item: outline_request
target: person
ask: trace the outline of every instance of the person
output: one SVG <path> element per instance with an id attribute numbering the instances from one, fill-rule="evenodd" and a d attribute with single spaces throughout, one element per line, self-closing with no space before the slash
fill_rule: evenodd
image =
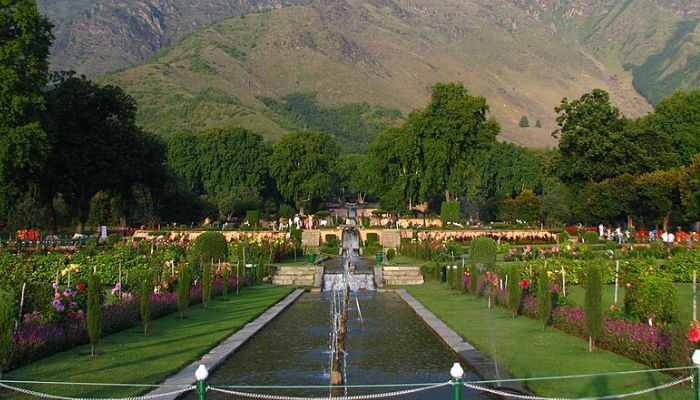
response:
<path id="1" fill-rule="evenodd" d="M 399 228 L 398 225 L 398 216 L 399 215 L 395 214 L 393 216 L 393 221 L 394 229 L 398 229 Z"/>
<path id="2" fill-rule="evenodd" d="M 668 245 L 671 245 L 675 243 L 675 235 L 671 232 L 669 232 L 668 235 Z"/>
<path id="3" fill-rule="evenodd" d="M 605 238 L 604 237 L 604 232 L 605 228 L 603 224 L 601 222 L 598 227 L 599 237 L 601 239 Z"/>
<path id="4" fill-rule="evenodd" d="M 619 245 L 620 244 L 621 244 L 623 239 L 622 232 L 620 226 L 618 226 L 615 231 L 615 237 Z"/>
<path id="5" fill-rule="evenodd" d="M 670 244 L 669 243 L 669 236 L 668 232 L 664 231 L 661 235 L 662 242 L 666 245 Z"/>

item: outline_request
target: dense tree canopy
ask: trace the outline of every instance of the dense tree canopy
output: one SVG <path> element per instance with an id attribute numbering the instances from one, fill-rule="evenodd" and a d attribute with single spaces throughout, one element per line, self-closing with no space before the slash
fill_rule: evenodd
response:
<path id="1" fill-rule="evenodd" d="M 34 173 L 41 168 L 48 152 L 45 132 L 41 129 L 39 118 L 44 106 L 44 102 L 41 90 L 47 82 L 48 64 L 47 58 L 53 38 L 51 31 L 52 24 L 38 12 L 35 0 L 3 0 L 0 5 L 0 213 L 6 216 L 12 199 L 16 199 L 21 189 L 31 182 Z"/>
<path id="2" fill-rule="evenodd" d="M 284 135 L 274 146 L 272 153 L 268 159 L 270 174 L 277 184 L 277 188 L 285 200 L 292 201 L 301 212 L 316 207 L 331 194 L 335 179 L 333 175 L 336 170 L 336 165 L 339 154 L 339 145 L 326 133 L 311 131 L 299 131 Z"/>

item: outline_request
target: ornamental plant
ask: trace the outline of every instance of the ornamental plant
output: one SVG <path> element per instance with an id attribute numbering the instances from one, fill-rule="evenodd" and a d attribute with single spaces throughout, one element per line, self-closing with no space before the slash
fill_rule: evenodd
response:
<path id="1" fill-rule="evenodd" d="M 471 241 L 470 246 L 470 263 L 475 264 L 484 268 L 488 269 L 496 262 L 497 244 L 495 240 L 486 236 L 480 236 Z"/>
<path id="2" fill-rule="evenodd" d="M 678 300 L 676 291 L 671 277 L 658 272 L 654 274 L 640 275 L 629 283 L 626 288 L 624 301 L 625 315 L 630 318 L 645 322 L 651 321 L 658 324 L 665 325 L 671 325 L 674 323 L 678 313 Z"/>
<path id="3" fill-rule="evenodd" d="M 469 282 L 469 290 L 475 298 L 479 298 L 478 287 L 478 270 L 476 266 L 476 264 L 472 264 L 469 268 L 470 281 Z"/>
<path id="4" fill-rule="evenodd" d="M 544 330 L 549 323 L 551 318 L 552 308 L 551 285 L 548 272 L 545 268 L 541 268 L 538 274 L 537 281 L 538 286 L 537 297 L 537 305 L 538 315 L 543 324 L 543 328 Z"/>
<path id="5" fill-rule="evenodd" d="M 15 320 L 14 319 L 14 300 L 10 292 L 7 292 L 0 290 L 0 379 L 2 376 L 2 371 L 9 369 L 9 365 L 12 359 L 13 353 L 13 332 Z"/>
<path id="6" fill-rule="evenodd" d="M 228 246 L 224 235 L 219 232 L 209 231 L 201 234 L 196 238 L 190 250 L 191 259 L 197 260 L 197 259 L 210 262 L 220 260 L 224 260 L 228 259 Z"/>
<path id="7" fill-rule="evenodd" d="M 202 302 L 205 309 L 207 308 L 209 303 L 211 300 L 213 279 L 212 278 L 212 267 L 211 263 L 204 262 L 202 266 Z"/>
<path id="8" fill-rule="evenodd" d="M 186 264 L 182 264 L 179 271 L 178 275 L 177 290 L 177 302 L 178 310 L 180 314 L 180 318 L 182 319 L 184 313 L 187 309 L 190 299 L 190 284 L 191 286 L 190 268 Z"/>
<path id="9" fill-rule="evenodd" d="M 151 319 L 151 297 L 153 290 L 153 274 L 149 271 L 143 271 L 140 277 L 138 290 L 140 298 L 140 314 L 144 329 L 144 334 L 147 334 Z"/>
<path id="10" fill-rule="evenodd" d="M 592 264 L 589 268 L 585 290 L 585 303 L 584 310 L 586 326 L 585 327 L 589 342 L 589 352 L 593 351 L 595 346 L 595 342 L 599 340 L 602 332 L 603 316 L 601 305 L 602 297 L 602 280 L 600 266 L 596 264 Z"/>
<path id="11" fill-rule="evenodd" d="M 230 286 L 231 270 L 230 265 L 227 263 L 223 265 L 223 269 L 224 270 L 220 271 L 222 277 L 221 292 L 222 296 L 226 296 L 228 294 L 229 286 Z"/>
<path id="12" fill-rule="evenodd" d="M 510 310 L 514 319 L 520 307 L 522 291 L 520 275 L 520 272 L 517 265 L 511 265 L 508 269 L 508 283 L 507 287 L 508 299 L 508 307 Z"/>
<path id="13" fill-rule="evenodd" d="M 101 332 L 101 311 L 100 296 L 101 284 L 99 275 L 94 274 L 89 277 L 88 284 L 87 320 L 88 334 L 91 345 L 91 356 L 95 355 L 96 346 L 100 340 Z"/>

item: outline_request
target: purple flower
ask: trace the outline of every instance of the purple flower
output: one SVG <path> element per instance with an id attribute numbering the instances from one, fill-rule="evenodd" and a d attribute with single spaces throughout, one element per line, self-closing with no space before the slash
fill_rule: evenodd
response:
<path id="1" fill-rule="evenodd" d="M 75 302 L 70 302 L 69 307 L 69 309 L 73 310 L 77 308 L 77 303 Z"/>
<path id="2" fill-rule="evenodd" d="M 58 286 L 56 282 L 55 281 L 52 285 L 52 288 L 55 290 L 57 290 Z"/>
<path id="3" fill-rule="evenodd" d="M 68 287 L 64 290 L 63 295 L 66 297 L 71 297 L 72 293 L 73 294 L 72 290 Z"/>
<path id="4" fill-rule="evenodd" d="M 64 311 L 64 307 L 60 300 L 56 299 L 57 300 L 54 300 L 52 304 L 53 304 L 54 309 L 59 313 Z"/>

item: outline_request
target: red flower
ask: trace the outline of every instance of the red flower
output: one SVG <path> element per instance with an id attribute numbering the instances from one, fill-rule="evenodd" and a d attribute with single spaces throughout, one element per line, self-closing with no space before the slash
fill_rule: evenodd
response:
<path id="1" fill-rule="evenodd" d="M 86 286 L 84 283 L 81 282 L 77 284 L 76 287 L 79 290 L 77 291 L 81 291 L 81 292 L 85 290 Z"/>
<path id="2" fill-rule="evenodd" d="M 520 285 L 522 289 L 526 289 L 528 286 L 528 281 L 525 279 L 524 279 L 520 281 Z"/>
<path id="3" fill-rule="evenodd" d="M 688 332 L 688 340 L 692 342 L 696 342 L 700 340 L 700 329 L 696 328 L 691 328 Z"/>

